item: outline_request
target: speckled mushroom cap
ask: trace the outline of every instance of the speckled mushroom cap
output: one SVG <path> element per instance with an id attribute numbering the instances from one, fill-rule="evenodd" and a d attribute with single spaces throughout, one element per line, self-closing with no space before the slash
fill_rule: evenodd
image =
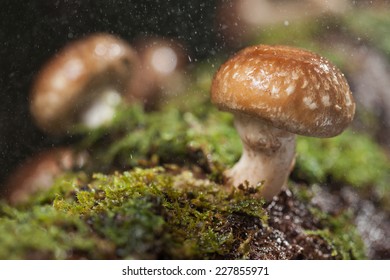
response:
<path id="1" fill-rule="evenodd" d="M 246 48 L 238 53 L 220 67 L 213 80 L 211 95 L 212 102 L 222 110 L 247 114 L 260 118 L 274 126 L 296 134 L 319 137 L 332 137 L 342 132 L 352 120 L 355 112 L 355 104 L 348 83 L 340 70 L 324 58 L 308 51 L 291 47 L 259 45 Z"/>
<path id="2" fill-rule="evenodd" d="M 94 97 L 100 93 L 99 89 L 110 88 L 118 90 L 120 92 L 124 91 L 128 86 L 128 82 L 135 67 L 139 63 L 136 52 L 125 42 L 109 34 L 98 33 L 70 43 L 44 66 L 37 76 L 30 95 L 30 110 L 38 126 L 47 132 L 57 134 L 61 130 L 66 129 L 66 125 L 72 122 L 78 112 L 83 110 Z"/>

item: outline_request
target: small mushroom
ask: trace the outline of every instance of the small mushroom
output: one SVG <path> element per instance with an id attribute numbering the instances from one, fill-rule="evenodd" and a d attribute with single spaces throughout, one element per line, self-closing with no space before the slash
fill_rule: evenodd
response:
<path id="1" fill-rule="evenodd" d="M 41 190 L 47 190 L 53 185 L 55 178 L 67 171 L 80 168 L 84 166 L 88 156 L 84 153 L 77 153 L 70 148 L 62 147 L 60 148 L 54 148 L 37 154 L 28 159 L 12 172 L 5 184 L 4 192 L 4 196 L 9 203 L 14 204 L 19 204 L 25 202 L 33 194 Z"/>
<path id="2" fill-rule="evenodd" d="M 66 133 L 75 124 L 81 123 L 89 127 L 97 127 L 111 119 L 115 112 L 114 108 L 120 103 L 122 94 L 127 92 L 132 80 L 132 75 L 138 70 L 139 64 L 136 52 L 125 42 L 109 34 L 95 34 L 71 43 L 62 50 L 44 66 L 38 75 L 32 89 L 30 97 L 31 102 L 30 107 L 31 112 L 38 126 L 49 134 L 60 135 Z"/>
<path id="3" fill-rule="evenodd" d="M 176 40 L 156 37 L 141 37 L 134 42 L 134 46 L 138 53 L 141 63 L 141 69 L 138 73 L 138 76 L 135 83 L 133 83 L 134 88 L 130 92 L 130 101 L 137 92 L 142 95 L 139 97 L 135 96 L 138 99 L 142 99 L 147 108 L 152 108 L 156 107 L 164 96 L 173 95 L 183 90 L 185 83 L 184 68 L 187 61 L 187 57 L 184 48 L 180 42 Z"/>
<path id="4" fill-rule="evenodd" d="M 238 163 L 225 173 L 232 185 L 238 186 L 246 181 L 252 186 L 265 182 L 259 194 L 268 201 L 278 194 L 285 183 L 294 164 L 295 154 L 295 134 L 316 137 L 330 137 L 340 134 L 349 124 L 353 118 L 355 110 L 355 104 L 348 84 L 342 72 L 324 58 L 308 51 L 291 47 L 259 45 L 245 48 L 221 66 L 213 80 L 211 92 L 212 102 L 222 110 L 230 112 L 234 114 L 235 125 L 243 144 L 243 153 Z"/>

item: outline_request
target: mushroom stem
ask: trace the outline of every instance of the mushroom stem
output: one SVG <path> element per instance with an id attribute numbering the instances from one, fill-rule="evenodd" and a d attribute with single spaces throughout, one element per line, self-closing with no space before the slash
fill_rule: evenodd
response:
<path id="1" fill-rule="evenodd" d="M 81 121 L 86 127 L 91 128 L 96 128 L 106 123 L 109 123 L 114 117 L 116 110 L 120 103 L 122 99 L 121 95 L 118 90 L 112 89 L 106 89 L 95 98 L 97 99 L 93 101 L 86 107 L 84 112 L 82 112 L 80 117 Z"/>
<path id="2" fill-rule="evenodd" d="M 235 125 L 243 144 L 243 153 L 239 161 L 229 170 L 224 174 L 229 178 L 229 182 L 235 186 L 248 181 L 250 186 L 256 186 L 263 181 L 264 183 L 259 195 L 269 201 L 279 192 L 286 182 L 295 162 L 295 134 L 290 133 L 279 129 L 272 126 L 263 121 L 248 115 L 240 113 L 235 113 Z"/>

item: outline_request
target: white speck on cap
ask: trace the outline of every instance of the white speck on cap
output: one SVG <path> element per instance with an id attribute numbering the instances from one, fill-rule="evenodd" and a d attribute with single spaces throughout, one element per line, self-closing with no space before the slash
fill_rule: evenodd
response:
<path id="1" fill-rule="evenodd" d="M 301 87 L 303 89 L 305 89 L 306 88 L 308 84 L 308 80 L 306 78 L 305 80 L 304 78 L 303 83 Z"/>
<path id="2" fill-rule="evenodd" d="M 109 51 L 109 55 L 112 59 L 113 58 L 120 56 L 122 53 L 122 47 L 115 43 L 114 43 L 110 45 Z"/>
<path id="3" fill-rule="evenodd" d="M 303 100 L 304 104 L 311 110 L 313 110 L 317 108 L 318 108 L 317 104 L 313 101 L 311 97 L 304 97 Z"/>
<path id="4" fill-rule="evenodd" d="M 57 73 L 53 78 L 51 81 L 52 87 L 56 89 L 62 89 L 66 86 L 67 82 L 67 80 L 63 73 Z"/>
<path id="5" fill-rule="evenodd" d="M 291 84 L 286 88 L 285 92 L 286 90 L 287 95 L 292 95 L 290 94 L 294 93 L 295 89 L 295 84 Z"/>
<path id="6" fill-rule="evenodd" d="M 54 75 L 51 81 L 53 88 L 60 89 L 62 89 L 66 87 L 70 81 L 78 79 L 82 74 L 85 70 L 84 71 L 85 68 L 81 60 L 77 58 L 74 58 L 69 60 L 65 62 L 63 68 L 53 74 Z"/>
<path id="7" fill-rule="evenodd" d="M 280 88 L 274 85 L 273 84 L 271 91 L 271 95 L 274 97 L 278 97 L 279 95 Z"/>
<path id="8" fill-rule="evenodd" d="M 82 74 L 85 69 L 85 67 L 83 63 L 80 59 L 70 59 L 64 66 L 63 72 L 66 78 L 70 80 L 74 80 L 78 78 Z"/>
<path id="9" fill-rule="evenodd" d="M 326 107 L 329 107 L 331 105 L 329 95 L 325 95 L 321 97 L 322 104 Z"/>
<path id="10" fill-rule="evenodd" d="M 107 50 L 107 46 L 105 44 L 101 43 L 100 43 L 98 44 L 97 44 L 94 50 L 94 53 L 99 56 L 103 56 L 106 55 Z"/>
<path id="11" fill-rule="evenodd" d="M 330 71 L 329 66 L 325 63 L 320 63 L 319 66 L 325 73 L 328 73 Z"/>
<path id="12" fill-rule="evenodd" d="M 173 72 L 176 69 L 178 61 L 178 58 L 175 52 L 172 48 L 163 46 L 157 49 L 153 52 L 151 60 L 152 66 L 159 72 L 163 74 L 169 74 Z"/>

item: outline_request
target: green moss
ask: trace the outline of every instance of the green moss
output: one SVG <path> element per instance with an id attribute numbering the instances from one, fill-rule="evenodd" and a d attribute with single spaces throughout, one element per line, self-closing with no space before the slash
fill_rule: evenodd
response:
<path id="1" fill-rule="evenodd" d="M 111 169 L 128 169 L 136 166 L 149 167 L 167 164 L 177 164 L 190 167 L 195 166 L 215 178 L 221 177 L 221 173 L 227 164 L 229 165 L 236 161 L 241 152 L 241 143 L 234 128 L 231 115 L 217 111 L 210 103 L 207 96 L 201 92 L 190 95 L 185 95 L 166 105 L 160 111 L 145 113 L 139 106 L 135 105 L 128 108 L 122 108 L 118 113 L 112 125 L 93 131 L 86 131 L 84 140 L 80 145 L 80 149 L 87 149 L 92 151 L 93 165 L 90 169 L 105 172 Z M 195 109 L 190 111 L 190 107 Z"/>
<path id="2" fill-rule="evenodd" d="M 252 199 L 242 191 L 228 191 L 207 180 L 195 179 L 189 171 L 176 175 L 171 175 L 161 168 L 157 169 L 136 169 L 131 172 L 118 173 L 110 176 L 98 174 L 87 185 L 81 180 L 72 180 L 71 185 L 67 180 L 63 180 L 66 191 L 49 201 L 27 209 L 23 207 L 17 210 L 3 204 L 1 209 L 0 238 L 1 251 L 0 258 L 29 258 L 28 252 L 32 251 L 37 258 L 77 258 L 81 257 L 96 258 L 108 257 L 113 258 L 198 258 L 221 257 L 232 251 L 234 240 L 232 231 L 224 227 L 229 216 L 235 213 L 239 213 L 263 220 L 266 219 L 262 201 Z"/>
<path id="3" fill-rule="evenodd" d="M 1 246 L 0 255 L 0 259 L 23 259 L 27 258 L 50 259 L 81 258 L 104 258 L 110 256 L 106 253 L 111 249 L 107 241 L 97 237 L 96 235 L 90 232 L 88 225 L 83 222 L 79 217 L 60 212 L 50 206 L 37 206 L 25 211 L 19 211 L 8 207 L 2 203 L 1 207 L 0 224 L 0 242 Z M 95 254 L 96 250 L 99 253 Z"/>
<path id="4" fill-rule="evenodd" d="M 85 176 L 80 174 L 57 181 L 56 188 L 62 190 L 54 197 L 49 194 L 46 200 L 37 200 L 43 193 L 35 195 L 35 206 L 23 205 L 17 208 L 12 208 L 3 203 L 0 212 L 0 259 L 49 258 L 59 259 L 86 258 L 92 259 L 113 258 L 127 259 L 164 258 L 174 259 L 193 258 L 209 259 L 214 258 L 245 257 L 253 245 L 248 238 L 244 238 L 247 229 L 237 230 L 237 224 L 230 222 L 232 217 L 250 219 L 259 221 L 266 227 L 268 217 L 264 209 L 264 202 L 251 197 L 245 189 L 230 191 L 208 180 L 194 178 L 193 173 L 186 171 L 174 175 L 161 168 L 137 169 L 130 172 L 118 173 L 111 175 L 96 174 L 86 182 Z M 311 231 L 307 234 L 315 234 L 328 241 L 334 249 L 334 258 L 361 258 L 363 253 L 360 249 L 361 242 L 348 216 L 330 216 L 312 208 L 316 216 L 320 218 L 323 230 Z"/>
<path id="5" fill-rule="evenodd" d="M 373 191 L 382 199 L 388 201 L 388 197 L 390 188 L 390 162 L 384 151 L 367 136 L 348 130 L 339 136 L 332 138 L 324 139 L 320 139 L 304 137 L 299 138 L 297 142 L 297 159 L 296 168 L 293 174 L 298 178 L 303 179 L 311 183 L 326 183 L 333 182 L 351 185 L 363 191 Z"/>
<path id="6" fill-rule="evenodd" d="M 311 208 L 311 210 L 316 217 L 320 219 L 324 227 L 322 230 L 306 231 L 307 234 L 312 235 L 318 235 L 327 241 L 331 245 L 333 250 L 332 252 L 333 258 L 345 260 L 356 259 L 360 260 L 366 258 L 364 244 L 354 225 L 350 222 L 353 218 L 353 214 L 350 212 L 344 212 L 334 216 L 323 213 L 316 208 Z"/>

